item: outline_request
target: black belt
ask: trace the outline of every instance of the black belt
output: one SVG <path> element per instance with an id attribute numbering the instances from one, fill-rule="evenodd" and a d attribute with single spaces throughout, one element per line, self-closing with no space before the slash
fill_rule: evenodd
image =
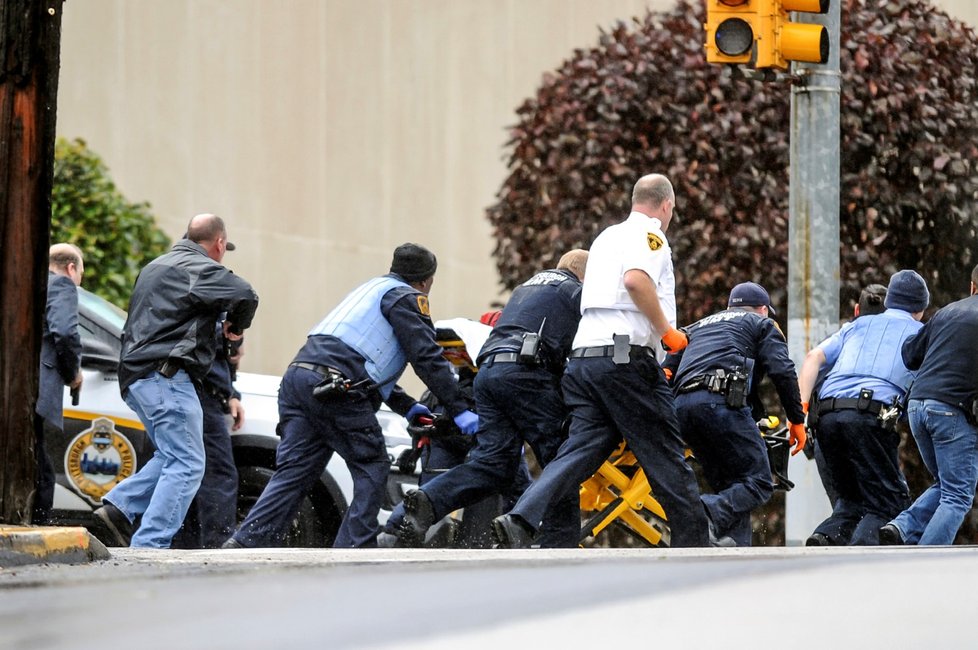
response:
<path id="1" fill-rule="evenodd" d="M 316 373 L 324 377 L 330 374 L 330 368 L 321 365 L 303 362 L 292 362 L 289 367 L 296 367 L 308 370 Z"/>
<path id="2" fill-rule="evenodd" d="M 830 398 L 820 400 L 818 404 L 819 413 L 823 414 L 830 411 L 843 410 L 855 410 L 864 411 L 874 415 L 878 415 L 882 409 L 887 408 L 887 404 L 877 400 L 869 400 L 854 398 Z"/>
<path id="3" fill-rule="evenodd" d="M 604 346 L 598 346 L 577 348 L 571 351 L 568 358 L 589 358 L 612 357 L 614 354 L 615 345 L 606 345 Z M 630 345 L 630 355 L 631 357 L 644 355 L 655 357 L 653 349 L 645 346 L 634 345 Z"/>
<path id="4" fill-rule="evenodd" d="M 185 368 L 182 361 L 177 359 L 169 358 L 157 364 L 156 370 L 163 376 L 169 379 L 173 377 L 180 370 Z"/>
<path id="5" fill-rule="evenodd" d="M 713 393 L 721 394 L 725 392 L 726 384 L 725 380 L 721 380 L 715 375 L 702 375 L 692 379 L 675 390 L 679 394 L 684 394 L 701 390 L 706 390 Z"/>
<path id="6" fill-rule="evenodd" d="M 490 354 L 483 362 L 483 364 L 487 364 L 487 367 L 497 363 L 515 363 L 519 362 L 519 354 L 515 352 L 499 352 L 501 353 Z"/>

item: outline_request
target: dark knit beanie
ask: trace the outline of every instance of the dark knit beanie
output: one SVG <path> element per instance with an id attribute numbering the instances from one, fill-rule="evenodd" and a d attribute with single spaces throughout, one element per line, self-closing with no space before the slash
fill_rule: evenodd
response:
<path id="1" fill-rule="evenodd" d="M 913 270 L 900 270 L 892 275 L 888 285 L 884 304 L 886 308 L 898 309 L 913 313 L 922 311 L 929 305 L 929 293 L 925 279 Z"/>
<path id="2" fill-rule="evenodd" d="M 394 252 L 390 272 L 398 275 L 408 282 L 417 282 L 425 280 L 434 275 L 437 267 L 437 261 L 435 255 L 430 251 L 422 246 L 411 243 L 406 243 L 397 247 Z"/>

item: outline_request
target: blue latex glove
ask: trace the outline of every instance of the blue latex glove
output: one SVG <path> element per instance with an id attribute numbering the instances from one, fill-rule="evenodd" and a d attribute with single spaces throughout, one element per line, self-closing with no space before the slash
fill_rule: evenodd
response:
<path id="1" fill-rule="evenodd" d="M 433 417 L 432 412 L 427 407 L 420 403 L 415 403 L 404 416 L 409 423 L 414 423 L 417 417 L 422 416 Z"/>
<path id="2" fill-rule="evenodd" d="M 479 424 L 479 420 L 478 415 L 470 410 L 466 410 L 454 417 L 454 422 L 465 435 L 474 435 L 478 432 Z"/>

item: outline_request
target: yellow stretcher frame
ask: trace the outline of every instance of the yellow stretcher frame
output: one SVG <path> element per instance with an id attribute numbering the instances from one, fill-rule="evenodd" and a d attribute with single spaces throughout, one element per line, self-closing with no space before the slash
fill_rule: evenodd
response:
<path id="1" fill-rule="evenodd" d="M 582 512 L 594 512 L 582 525 L 580 542 L 598 535 L 613 523 L 618 523 L 626 532 L 652 546 L 668 546 L 671 540 L 670 528 L 664 510 L 652 493 L 648 478 L 624 440 L 592 477 L 583 482 L 580 489 L 580 508 Z M 770 416 L 758 422 L 759 433 L 764 439 L 770 455 L 775 489 L 791 490 L 794 485 L 786 477 L 787 453 L 790 446 L 786 427 L 778 429 L 780 422 L 777 417 Z M 693 454 L 687 449 L 684 455 L 688 458 Z M 774 462 L 775 454 L 784 457 Z"/>
<path id="2" fill-rule="evenodd" d="M 580 507 L 583 512 L 596 512 L 582 524 L 580 541 L 595 537 L 613 523 L 618 522 L 628 532 L 653 546 L 668 545 L 670 541 L 670 532 L 665 512 L 652 494 L 649 481 L 644 471 L 638 464 L 633 454 L 623 441 L 619 447 L 602 465 L 594 475 L 582 483 L 580 490 Z"/>

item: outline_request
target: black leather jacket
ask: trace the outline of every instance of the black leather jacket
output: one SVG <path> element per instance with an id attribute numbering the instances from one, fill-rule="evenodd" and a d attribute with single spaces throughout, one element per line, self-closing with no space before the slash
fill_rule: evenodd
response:
<path id="1" fill-rule="evenodd" d="M 209 257 L 202 246 L 185 238 L 176 243 L 169 252 L 152 261 L 139 274 L 130 300 L 129 313 L 123 333 L 123 343 L 119 369 L 120 390 L 124 394 L 132 383 L 149 375 L 168 359 L 177 362 L 198 382 L 206 375 L 215 357 L 216 349 L 215 324 L 225 311 L 235 333 L 239 333 L 250 326 L 258 304 L 258 296 L 249 283 Z"/>

